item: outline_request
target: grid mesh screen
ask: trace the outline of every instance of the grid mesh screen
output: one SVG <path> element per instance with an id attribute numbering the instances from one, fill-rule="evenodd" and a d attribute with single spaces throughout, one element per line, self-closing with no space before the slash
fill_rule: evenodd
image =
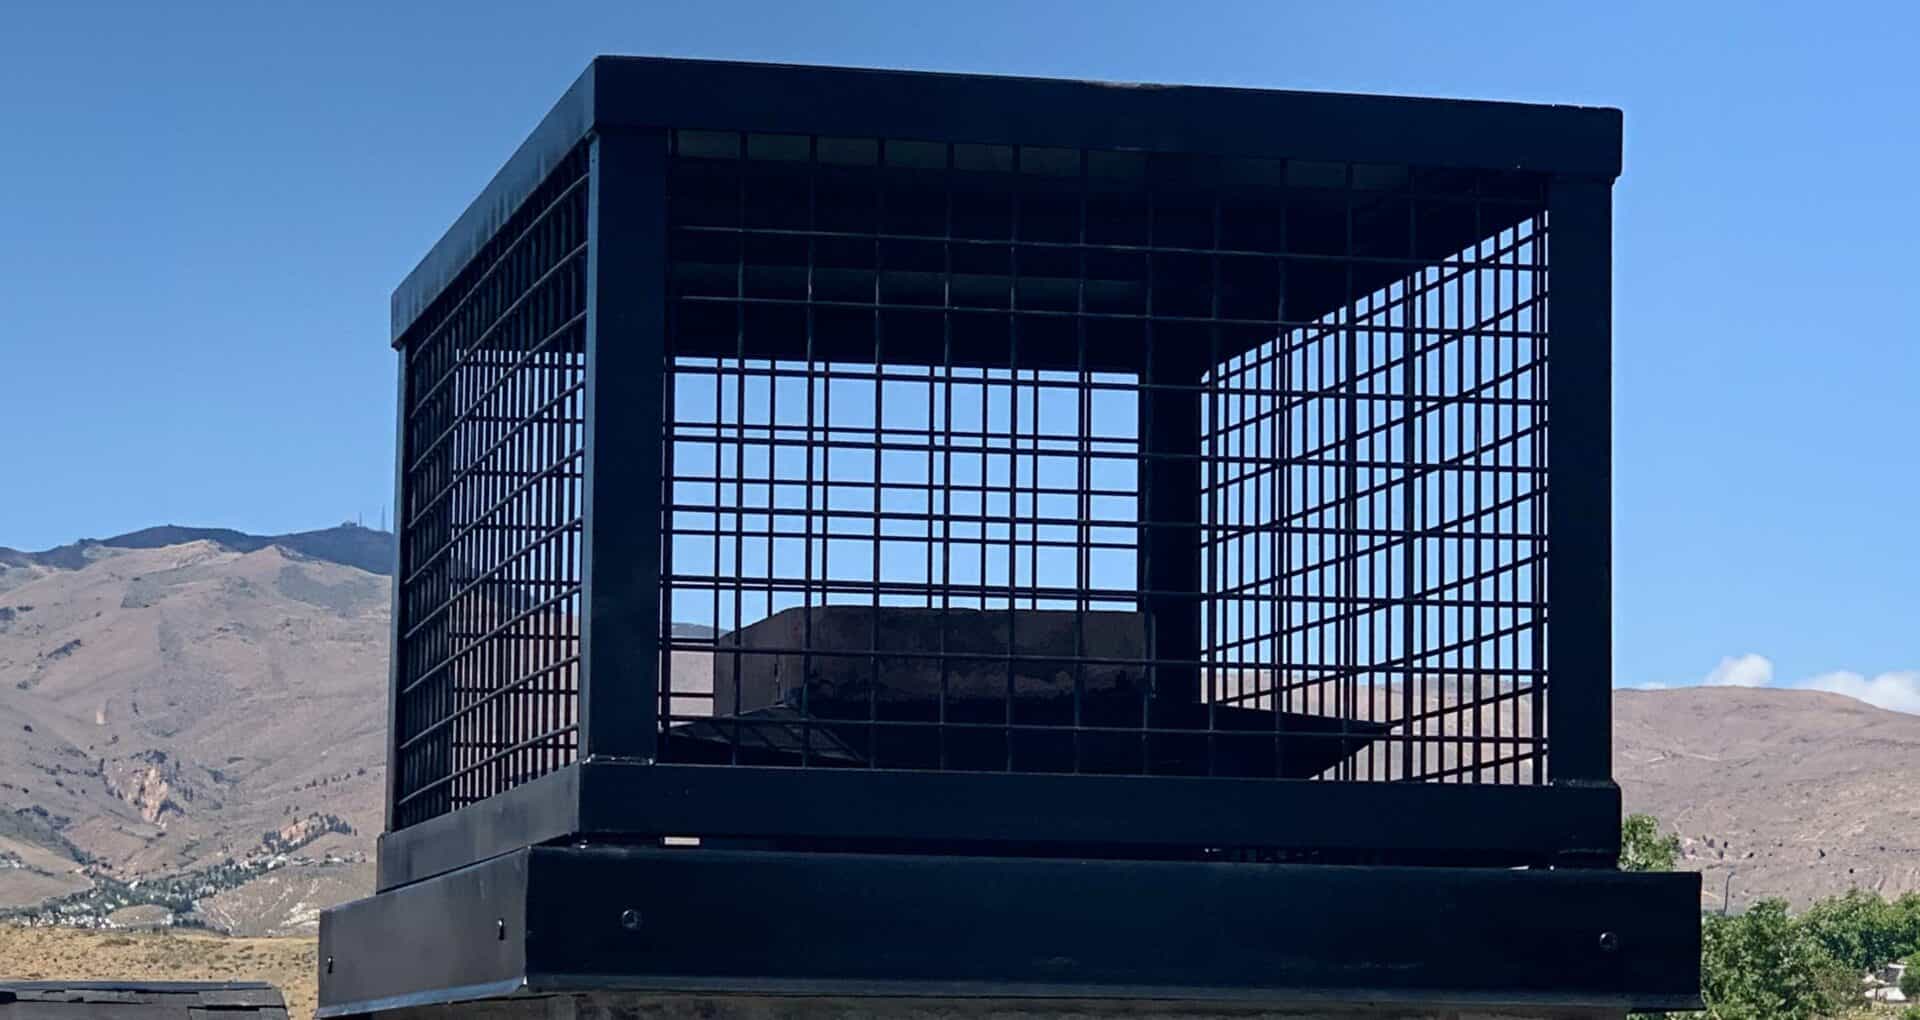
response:
<path id="1" fill-rule="evenodd" d="M 1546 236 L 1543 178 L 1517 174 L 881 140 L 680 131 L 672 135 L 660 714 L 666 760 L 794 766 L 1534 783 L 1546 780 L 1545 476 Z"/>
<path id="2" fill-rule="evenodd" d="M 405 337 L 403 491 L 397 656 L 396 785 L 392 828 L 403 828 L 554 770 L 575 759 L 579 663 L 587 211 L 587 161 L 584 147 L 565 158 Z"/>
<path id="3" fill-rule="evenodd" d="M 1387 723 L 1390 733 L 1325 773 L 1328 778 L 1540 782 L 1545 779 L 1545 352 L 1544 223 L 1537 213 L 1506 226 L 1441 264 L 1425 268 L 1220 364 L 1206 379 L 1203 457 L 1207 695 L 1209 702 Z"/>

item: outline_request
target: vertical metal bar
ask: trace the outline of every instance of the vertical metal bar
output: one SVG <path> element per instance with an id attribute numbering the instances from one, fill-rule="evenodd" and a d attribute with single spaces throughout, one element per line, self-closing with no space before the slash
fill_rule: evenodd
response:
<path id="1" fill-rule="evenodd" d="M 1147 345 L 1145 371 L 1141 386 L 1141 541 L 1142 581 L 1149 624 L 1150 689 L 1162 703 L 1198 703 L 1201 693 L 1198 667 L 1201 639 L 1201 551 L 1197 529 L 1203 512 L 1200 487 L 1201 435 L 1200 373 L 1207 354 L 1161 337 L 1153 295 L 1159 258 L 1158 204 L 1149 191 Z"/>
<path id="2" fill-rule="evenodd" d="M 801 729 L 801 768 L 811 766 L 813 735 L 811 711 L 813 622 L 816 610 L 813 604 L 814 552 L 814 464 L 816 453 L 825 448 L 815 440 L 815 412 L 816 294 L 818 255 L 820 166 L 818 137 L 809 135 L 806 295 L 804 350 L 804 438 L 800 448 L 803 456 L 803 543 L 802 586 L 800 602 L 802 624 L 800 701 Z M 828 502 L 823 494 L 821 506 L 822 549 L 826 543 Z"/>
<path id="3" fill-rule="evenodd" d="M 408 773 L 404 766 L 400 743 L 402 736 L 399 689 L 408 678 L 410 656 L 406 655 L 407 601 L 405 597 L 409 573 L 405 542 L 410 533 L 407 482 L 408 467 L 407 422 L 409 409 L 408 370 L 409 349 L 397 354 L 396 382 L 394 479 L 394 554 L 392 568 L 389 655 L 389 691 L 387 715 L 387 746 L 386 795 L 384 809 L 384 831 L 391 832 L 396 829 L 397 802 L 406 790 Z"/>
<path id="4" fill-rule="evenodd" d="M 1552 466 L 1547 513 L 1551 550 L 1546 598 L 1551 628 L 1548 710 L 1552 736 L 1550 766 L 1553 783 L 1611 783 L 1611 260 L 1611 181 L 1562 175 L 1551 179 L 1548 204 L 1549 290 L 1552 313 L 1547 368 L 1549 409 L 1548 462 Z"/>
<path id="5" fill-rule="evenodd" d="M 1502 559 L 1503 547 L 1499 541 L 1505 456 L 1509 437 L 1500 430 L 1499 407 L 1500 351 L 1505 341 L 1499 335 L 1510 310 L 1503 302 L 1501 263 L 1506 259 L 1506 230 L 1495 235 L 1495 258 L 1489 271 L 1492 294 L 1491 320 L 1483 322 L 1490 335 L 1483 335 L 1476 344 L 1477 388 L 1491 404 L 1490 436 L 1492 464 L 1485 474 L 1490 482 L 1491 503 L 1478 513 L 1491 519 L 1485 522 L 1475 521 L 1476 530 L 1493 535 L 1491 552 L 1487 555 L 1489 575 L 1482 584 L 1491 591 L 1477 596 L 1491 601 L 1497 607 L 1501 603 L 1506 571 Z M 1499 609 L 1476 608 L 1476 617 L 1492 616 L 1491 639 L 1488 654 L 1495 672 L 1492 678 L 1495 738 L 1519 736 L 1517 702 L 1502 720 L 1508 684 Z M 1523 745 L 1501 743 L 1495 745 L 1494 783 L 1501 782 L 1501 761 L 1524 752 Z M 1489 404 L 1476 404 L 1476 419 L 1489 417 Z M 1514 757 L 1510 772 L 1518 782 L 1520 760 Z M 1482 350 L 1491 345 L 1491 366 L 1480 364 L 1486 360 Z M 1476 567 L 1480 556 L 1479 548 L 1490 544 L 1484 537 L 1477 544 Z"/>
<path id="6" fill-rule="evenodd" d="M 654 631 L 662 635 L 662 642 L 654 661 L 664 694 L 655 698 L 656 713 L 664 708 L 666 725 L 670 726 L 673 709 L 671 701 L 673 645 L 675 639 L 672 630 L 675 564 L 673 507 L 677 501 L 677 469 L 675 461 L 680 425 L 675 388 L 671 381 L 674 363 L 670 353 L 663 350 L 659 370 L 663 377 L 661 418 L 663 433 L 659 487 L 665 517 L 660 548 L 660 581 L 656 597 L 657 615 L 652 623 Z M 666 138 L 669 166 L 679 154 L 679 138 L 670 133 Z M 710 680 L 709 711 L 714 713 L 717 702 L 716 680 Z M 715 648 L 708 653 L 718 663 L 717 633 L 713 636 Z M 670 749 L 662 748 L 662 758 L 670 757 Z M 581 416 L 585 421 L 584 401 Z"/>
<path id="7" fill-rule="evenodd" d="M 580 734 L 581 758 L 628 757 L 651 761 L 657 756 L 660 566 L 662 493 L 663 367 L 666 354 L 666 142 L 662 131 L 602 131 L 592 142 L 589 187 L 582 575 Z"/>
<path id="8" fill-rule="evenodd" d="M 1339 515 L 1337 586 L 1340 597 L 1330 606 L 1337 620 L 1341 678 L 1336 691 L 1342 743 L 1348 738 L 1350 722 L 1357 717 L 1358 681 L 1360 666 L 1359 638 L 1356 617 L 1361 589 L 1356 534 L 1361 516 L 1359 464 L 1362 456 L 1358 421 L 1358 399 L 1360 317 L 1356 309 L 1362 296 L 1355 293 L 1355 209 L 1353 164 L 1347 163 L 1342 194 L 1343 218 L 1342 303 L 1337 314 L 1342 361 L 1339 386 L 1329 389 L 1345 392 L 1339 407 L 1339 441 L 1345 452 L 1333 455 L 1343 462 L 1337 483 L 1342 493 Z M 1358 762 L 1350 755 L 1342 763 L 1342 779 L 1358 779 Z"/>
<path id="9" fill-rule="evenodd" d="M 873 401 L 869 453 L 871 457 L 871 514 L 864 523 L 872 529 L 870 538 L 867 715 L 867 757 L 869 766 L 879 767 L 878 742 L 879 690 L 882 682 L 880 656 L 882 556 L 884 527 L 883 446 L 885 375 L 884 326 L 886 291 L 884 286 L 887 246 L 881 237 L 888 232 L 887 195 L 887 140 L 879 141 L 874 175 L 873 308 L 871 320 Z"/>
<path id="10" fill-rule="evenodd" d="M 982 414 L 983 450 L 1003 437 L 1007 448 L 1007 593 L 1005 605 L 1007 633 L 1002 741 L 1006 771 L 1014 771 L 1014 705 L 1016 694 L 1015 656 L 1017 652 L 1017 514 L 1019 381 L 1020 285 L 1021 256 L 1026 230 L 1023 214 L 1028 196 L 1021 178 L 1023 149 L 1018 147 L 1014 151 L 1012 213 L 1010 234 L 1006 366 L 1008 402 L 1007 436 L 993 436 L 988 411 L 990 400 L 983 391 Z M 983 558 L 981 578 L 984 599 L 989 577 L 986 560 L 989 508 L 992 487 L 987 457 L 983 452 L 981 483 L 982 538 Z"/>
<path id="11" fill-rule="evenodd" d="M 1074 664 L 1072 715 L 1072 772 L 1083 771 L 1086 686 L 1086 657 L 1089 651 L 1086 636 L 1089 593 L 1092 587 L 1092 530 L 1093 502 L 1089 491 L 1093 486 L 1092 459 L 1092 376 L 1088 366 L 1087 348 L 1088 152 L 1080 153 L 1076 186 L 1076 265 L 1074 314 L 1076 419 L 1075 424 L 1077 525 L 1075 533 L 1074 632 Z"/>
<path id="12" fill-rule="evenodd" d="M 741 137 L 736 193 L 736 225 L 742 230 L 736 247 L 734 320 L 735 332 L 734 359 L 731 370 L 736 381 L 733 414 L 734 497 L 731 503 L 734 545 L 731 569 L 722 559 L 724 509 L 729 505 L 723 498 L 725 414 L 724 382 L 728 371 L 725 361 L 716 357 L 715 388 L 715 496 L 713 578 L 715 630 L 721 630 L 721 578 L 734 578 L 732 613 L 727 619 L 727 632 L 738 634 L 745 632 L 742 610 L 744 566 L 743 545 L 745 518 L 743 478 L 745 468 L 746 424 L 745 388 L 747 343 L 746 330 L 746 268 L 749 245 L 748 182 L 753 165 L 745 159 L 747 139 Z M 731 697 L 734 710 L 727 732 L 730 764 L 739 764 L 742 739 L 742 676 L 745 666 L 744 640 L 734 641 Z M 666 725 L 672 725 L 670 690 Z"/>
<path id="13" fill-rule="evenodd" d="M 1146 230 L 1143 336 L 1143 354 L 1137 378 L 1136 442 L 1134 449 L 1138 493 L 1135 500 L 1135 539 L 1137 587 L 1143 591 L 1137 603 L 1143 616 L 1144 652 L 1146 659 L 1146 682 L 1141 689 L 1141 725 L 1140 748 L 1143 773 L 1153 773 L 1153 743 L 1149 734 L 1152 724 L 1152 698 L 1163 682 L 1153 578 L 1159 569 L 1151 522 L 1156 514 L 1156 488 L 1152 483 L 1152 465 L 1148 459 L 1158 414 L 1158 402 L 1154 399 L 1156 330 L 1155 315 L 1156 272 L 1160 261 L 1154 250 L 1158 212 L 1152 185 L 1152 161 L 1149 157 L 1145 198 Z"/>
<path id="14" fill-rule="evenodd" d="M 1274 437 L 1277 476 L 1273 493 L 1274 554 L 1272 595 L 1275 600 L 1275 631 L 1271 705 L 1273 719 L 1275 776 L 1284 774 L 1283 714 L 1292 709 L 1295 635 L 1293 623 L 1294 585 L 1290 572 L 1293 561 L 1292 534 L 1294 493 L 1291 462 L 1294 437 L 1292 410 L 1294 401 L 1292 363 L 1293 329 L 1287 325 L 1289 307 L 1286 297 L 1291 276 L 1289 214 L 1292 198 L 1283 178 L 1277 212 L 1276 246 L 1281 256 L 1275 260 L 1276 300 L 1274 311 L 1276 326 L 1273 381 L 1276 391 Z"/>
<path id="15" fill-rule="evenodd" d="M 1480 251 L 1477 241 L 1453 280 L 1455 287 L 1454 331 L 1448 342 L 1451 346 L 1453 374 L 1449 383 L 1444 356 L 1441 367 L 1443 394 L 1453 406 L 1451 444 L 1443 440 L 1442 455 L 1457 463 L 1447 474 L 1451 475 L 1451 507 L 1448 521 L 1463 530 L 1448 541 L 1453 553 L 1450 570 L 1443 553 L 1441 581 L 1449 588 L 1460 585 L 1467 557 L 1464 529 L 1466 454 L 1465 400 L 1460 399 L 1465 386 L 1465 345 L 1468 332 L 1474 325 L 1469 313 L 1473 305 L 1466 292 L 1467 282 L 1474 279 Z M 1477 677 L 1472 678 L 1476 695 L 1471 699 L 1467 692 L 1469 656 L 1466 647 L 1466 608 L 1456 604 L 1451 613 L 1442 608 L 1443 617 L 1452 616 L 1451 657 L 1455 670 L 1455 697 L 1454 706 L 1456 759 L 1450 766 L 1442 759 L 1454 782 L 1466 782 L 1469 775 L 1466 758 L 1470 756 L 1477 767 L 1480 745 L 1468 735 L 1478 737 Z M 1478 189 L 1482 186 L 1476 182 L 1475 214 L 1478 227 Z M 1442 501 L 1447 501 L 1447 484 L 1443 482 Z"/>
<path id="16" fill-rule="evenodd" d="M 1485 293 L 1489 264 L 1497 260 L 1497 240 L 1486 237 L 1484 202 L 1485 182 L 1483 177 L 1474 205 L 1475 238 L 1473 260 L 1471 325 L 1461 332 L 1459 360 L 1461 372 L 1456 386 L 1462 424 L 1462 497 L 1459 516 L 1462 528 L 1476 534 L 1481 531 L 1482 438 L 1480 406 L 1465 399 L 1476 392 L 1481 374 L 1481 342 L 1486 324 Z M 1483 782 L 1486 744 L 1483 643 L 1479 602 L 1484 584 L 1481 576 L 1483 540 L 1477 537 L 1465 540 L 1471 548 L 1463 548 L 1459 569 L 1469 581 L 1458 590 L 1462 599 L 1461 618 L 1472 622 L 1463 629 L 1462 639 L 1471 642 L 1464 650 L 1473 675 L 1472 715 L 1474 768 L 1471 782 Z M 1493 703 L 1494 736 L 1498 738 L 1499 703 Z M 1491 757 L 1497 781 L 1498 746 Z M 1464 422 L 1468 411 L 1473 412 L 1470 426 Z M 1472 373 L 1466 371 L 1470 349 Z M 1464 495 L 1471 484 L 1471 498 Z"/>
<path id="17" fill-rule="evenodd" d="M 1423 340 L 1419 329 L 1427 269 L 1416 271 L 1405 284 L 1403 311 L 1398 324 L 1401 354 L 1404 360 L 1401 366 L 1402 433 L 1401 540 L 1402 601 L 1400 606 L 1401 644 L 1398 657 L 1402 660 L 1401 724 L 1404 729 L 1399 779 L 1414 779 L 1414 731 L 1416 671 L 1416 616 L 1420 613 L 1416 561 L 1420 546 L 1417 488 L 1420 475 L 1418 463 L 1417 423 L 1421 408 L 1415 403 L 1417 390 L 1416 373 Z M 1419 254 L 1417 201 L 1410 199 L 1407 204 L 1407 250 L 1410 255 Z"/>
<path id="18" fill-rule="evenodd" d="M 1537 473 L 1528 477 L 1527 545 L 1532 557 L 1527 581 L 1530 601 L 1526 676 L 1532 691 L 1532 731 L 1535 768 L 1533 782 L 1539 784 L 1551 778 L 1551 764 L 1543 739 L 1547 736 L 1548 710 L 1545 695 L 1544 651 L 1545 625 L 1540 607 L 1545 599 L 1542 504 L 1539 493 L 1543 480 Z M 1516 391 L 1536 400 L 1544 393 L 1540 364 L 1543 337 L 1548 329 L 1547 308 L 1541 297 L 1544 292 L 1545 240 L 1543 218 L 1536 213 L 1528 223 L 1531 237 L 1530 295 L 1534 301 L 1529 330 L 1526 334 L 1528 385 Z M 1532 466 L 1541 469 L 1549 464 L 1536 436 L 1531 444 Z M 1529 426 L 1537 425 L 1543 412 L 1537 402 L 1530 409 L 1527 419 Z"/>
<path id="19" fill-rule="evenodd" d="M 742 673 L 746 662 L 742 646 L 745 640 L 737 613 L 729 624 L 722 611 L 722 577 L 738 577 L 738 563 L 730 573 L 723 559 L 728 504 L 724 499 L 726 415 L 725 382 L 728 372 L 727 359 L 716 354 L 713 364 L 712 436 L 713 440 L 712 523 L 710 571 L 711 625 L 717 633 L 736 634 L 731 651 L 731 706 L 728 725 L 720 730 L 726 734 L 729 763 L 738 765 L 741 745 Z M 736 134 L 734 144 L 739 160 L 735 166 L 733 222 L 736 230 L 732 310 L 735 362 L 732 370 L 739 375 L 745 344 L 746 292 L 746 264 L 753 239 L 748 233 L 748 179 L 752 164 L 746 161 L 747 138 Z M 738 532 L 743 522 L 738 498 L 732 504 L 733 531 Z M 672 726 L 671 690 L 667 692 L 668 726 Z M 742 434 L 735 429 L 736 450 L 740 449 Z M 743 410 L 736 406 L 736 416 Z"/>
<path id="20" fill-rule="evenodd" d="M 942 309 L 941 362 L 939 371 L 942 391 L 937 403 L 940 410 L 939 441 L 934 442 L 934 409 L 929 407 L 929 483 L 934 482 L 933 449 L 938 446 L 940 459 L 940 571 L 938 576 L 940 602 L 938 650 L 939 656 L 939 699 L 937 705 L 937 768 L 945 770 L 948 763 L 948 699 L 951 677 L 948 643 L 954 587 L 952 541 L 954 528 L 953 507 L 953 383 L 954 375 L 953 338 L 953 298 L 954 198 L 955 182 L 953 145 L 947 145 L 943 182 Z M 932 512 L 934 496 L 930 489 L 928 511 Z"/>
<path id="21" fill-rule="evenodd" d="M 1203 659 L 1204 680 L 1196 676 L 1196 687 L 1207 703 L 1206 774 L 1215 775 L 1219 754 L 1217 708 L 1221 694 L 1221 659 L 1235 658 L 1235 653 L 1221 650 L 1229 642 L 1223 618 L 1230 602 L 1217 594 L 1232 589 L 1240 578 L 1227 572 L 1240 540 L 1236 532 L 1229 546 L 1223 538 L 1223 525 L 1243 523 L 1232 517 L 1233 493 L 1226 479 L 1238 483 L 1245 461 L 1232 459 L 1227 453 L 1247 454 L 1243 431 L 1237 430 L 1230 444 L 1225 437 L 1229 399 L 1221 382 L 1220 320 L 1221 269 L 1219 251 L 1222 246 L 1219 185 L 1216 181 L 1210 196 L 1210 233 L 1208 239 L 1208 354 L 1194 381 L 1207 384 L 1195 397 L 1197 413 L 1186 424 L 1195 434 L 1195 559 L 1194 615 L 1196 619 L 1195 659 Z"/>

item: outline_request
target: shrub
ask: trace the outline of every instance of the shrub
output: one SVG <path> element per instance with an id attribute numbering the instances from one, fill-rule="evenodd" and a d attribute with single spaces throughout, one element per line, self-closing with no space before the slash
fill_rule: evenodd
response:
<path id="1" fill-rule="evenodd" d="M 1702 992 L 1713 1020 L 1815 1020 L 1841 1012 L 1858 1004 L 1858 977 L 1850 967 L 1834 958 L 1806 925 L 1789 916 L 1784 900 L 1762 900 L 1740 915 L 1705 917 L 1702 935 Z"/>
<path id="2" fill-rule="evenodd" d="M 1678 836 L 1670 833 L 1662 836 L 1657 819 L 1647 814 L 1631 814 L 1622 819 L 1619 865 L 1620 870 L 1634 872 L 1664 872 L 1674 870 L 1680 855 L 1681 846 Z"/>

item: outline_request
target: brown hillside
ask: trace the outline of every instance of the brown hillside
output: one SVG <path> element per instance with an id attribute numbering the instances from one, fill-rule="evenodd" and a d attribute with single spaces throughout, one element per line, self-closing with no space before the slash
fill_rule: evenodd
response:
<path id="1" fill-rule="evenodd" d="M 90 882 L 71 862 L 89 859 L 95 874 L 121 879 L 199 868 L 295 843 L 295 856 L 347 859 L 331 868 L 353 872 L 381 823 L 379 762 L 383 745 L 388 579 L 337 564 L 300 558 L 275 546 L 240 554 L 206 541 L 153 549 L 102 551 L 79 570 L 50 570 L 0 595 L 0 865 L 11 845 L 17 865 L 0 868 L 0 906 L 38 900 Z M 283 918 L 256 918 L 241 926 L 281 930 Z"/>
<path id="2" fill-rule="evenodd" d="M 208 541 L 149 549 L 90 548 L 78 568 L 10 568 L 11 587 L 0 591 L 0 908 L 46 902 L 110 881 L 182 874 L 239 858 L 259 865 L 234 885 L 194 896 L 200 921 L 246 934 L 311 933 L 319 909 L 370 890 L 372 840 L 380 826 L 389 579 L 270 546 L 245 553 Z M 1907 778 L 1920 771 L 1920 718 L 1880 710 L 1838 695 L 1795 691 L 1711 688 L 1616 695 L 1616 768 L 1629 810 L 1652 812 L 1688 839 L 1688 864 L 1706 872 L 1707 905 L 1718 907 L 1723 878 L 1731 869 L 1735 905 L 1766 894 L 1803 902 L 1856 885 L 1891 893 L 1920 888 L 1920 801 Z M 706 665 L 689 656 L 675 665 L 682 682 L 708 680 Z"/>
<path id="3" fill-rule="evenodd" d="M 1760 896 L 1785 896 L 1797 906 L 1856 887 L 1891 894 L 1920 889 L 1920 766 L 1920 716 L 1886 711 L 1840 695 L 1810 691 L 1718 687 L 1660 691 L 1619 691 L 1615 697 L 1615 769 L 1628 810 L 1652 813 L 1685 838 L 1688 866 L 1704 872 L 1705 904 L 1716 909 L 1729 872 L 1734 909 Z"/>

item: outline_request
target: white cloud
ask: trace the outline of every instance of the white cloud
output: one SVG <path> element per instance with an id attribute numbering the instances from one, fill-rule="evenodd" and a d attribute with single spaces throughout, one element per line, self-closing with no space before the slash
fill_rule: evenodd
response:
<path id="1" fill-rule="evenodd" d="M 1703 678 L 1701 684 L 1709 686 L 1765 687 L 1772 684 L 1774 670 L 1772 662 L 1766 657 L 1751 652 L 1742 655 L 1723 658 L 1718 665 Z"/>
<path id="2" fill-rule="evenodd" d="M 1887 709 L 1920 715 L 1920 670 L 1883 672 L 1871 678 L 1849 671 L 1837 671 L 1821 674 L 1794 686 L 1842 694 Z"/>
<path id="3" fill-rule="evenodd" d="M 1888 671 L 1869 677 L 1853 671 L 1835 670 L 1801 680 L 1780 683 L 1779 688 L 1814 690 L 1840 694 L 1889 710 L 1920 715 L 1920 670 Z M 1766 657 L 1753 652 L 1724 658 L 1697 683 L 1702 686 L 1776 687 L 1774 664 Z M 1668 684 L 1649 682 L 1631 686 L 1640 689 L 1655 690 L 1668 688 Z"/>

